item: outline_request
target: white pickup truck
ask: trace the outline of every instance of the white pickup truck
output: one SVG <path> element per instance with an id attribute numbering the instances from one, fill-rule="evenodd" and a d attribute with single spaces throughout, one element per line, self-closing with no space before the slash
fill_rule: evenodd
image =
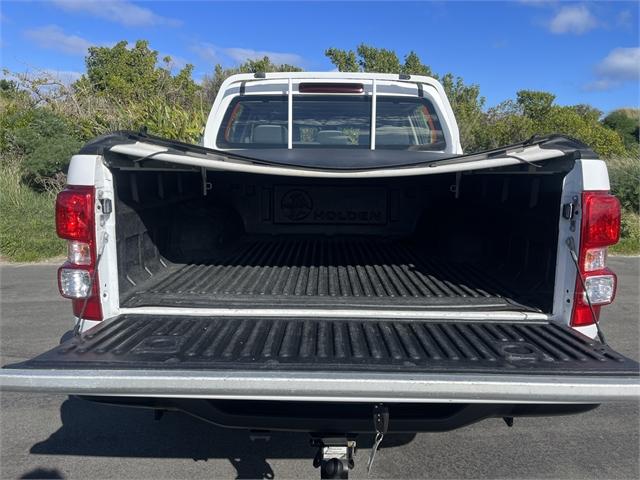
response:
<path id="1" fill-rule="evenodd" d="M 640 393 L 639 366 L 607 346 L 599 320 L 600 310 L 615 299 L 616 275 L 606 267 L 607 247 L 619 241 L 620 205 L 610 192 L 606 165 L 584 144 L 564 136 L 536 137 L 522 143 L 468 156 L 462 153 L 456 121 L 442 86 L 432 77 L 362 73 L 261 73 L 231 76 L 222 86 L 207 123 L 202 145 L 190 145 L 135 132 L 116 132 L 93 140 L 71 159 L 67 186 L 55 203 L 58 236 L 68 240 L 68 259 L 59 271 L 59 291 L 72 302 L 76 334 L 40 357 L 0 369 L 0 387 L 7 390 L 69 393 L 108 403 L 180 410 L 222 426 L 266 430 L 309 431 L 319 452 L 314 462 L 324 477 L 346 477 L 360 433 L 415 432 L 453 429 L 487 418 L 580 413 L 605 402 L 637 399 Z"/>

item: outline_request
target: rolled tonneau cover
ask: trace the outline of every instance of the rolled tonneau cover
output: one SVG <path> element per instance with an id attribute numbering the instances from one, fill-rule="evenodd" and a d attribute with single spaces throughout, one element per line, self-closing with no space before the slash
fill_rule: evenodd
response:
<path id="1" fill-rule="evenodd" d="M 104 154 L 109 164 L 116 167 L 141 166 L 156 162 L 221 171 L 316 178 L 375 178 L 426 175 L 522 165 L 531 166 L 549 159 L 568 158 L 571 162 L 579 158 L 597 158 L 593 151 L 580 141 L 560 135 L 533 138 L 524 142 L 478 153 L 459 155 L 453 155 L 436 152 L 413 150 L 379 150 L 332 148 L 309 149 L 301 148 L 295 149 L 217 150 L 139 133 L 123 131 L 102 136 L 85 145 L 79 154 Z"/>

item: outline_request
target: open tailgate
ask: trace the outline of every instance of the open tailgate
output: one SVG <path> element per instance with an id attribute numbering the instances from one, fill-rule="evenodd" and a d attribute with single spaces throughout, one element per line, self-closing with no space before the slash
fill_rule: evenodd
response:
<path id="1" fill-rule="evenodd" d="M 635 399 L 640 396 L 639 365 L 633 361 L 567 327 L 547 322 L 494 321 L 490 322 L 384 319 L 354 319 L 271 317 L 191 317 L 172 315 L 156 316 L 127 314 L 108 321 L 26 362 L 6 366 L 0 372 L 0 386 L 3 390 L 57 392 L 71 394 L 148 397 L 332 401 L 542 403 L 595 403 L 607 401 Z"/>

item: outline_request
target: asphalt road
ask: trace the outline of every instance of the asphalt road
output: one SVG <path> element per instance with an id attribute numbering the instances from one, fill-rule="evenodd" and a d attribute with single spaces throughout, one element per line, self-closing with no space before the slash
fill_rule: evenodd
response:
<path id="1" fill-rule="evenodd" d="M 59 395 L 4 393 L 0 401 L 0 477 L 5 478 L 191 478 L 320 478 L 310 463 L 314 453 L 303 434 L 274 434 L 269 441 L 251 441 L 246 432 L 216 428 L 179 413 L 169 413 L 160 421 L 154 421 L 151 411 L 96 405 Z M 499 419 L 488 420 L 450 433 L 420 434 L 415 437 L 385 440 L 370 476 L 376 478 L 639 478 L 639 404 L 630 403 L 603 406 L 580 416 L 517 419 L 511 430 Z M 29 358 L 57 344 L 59 337 L 70 328 L 70 304 L 57 296 L 54 265 L 0 266 L 0 361 L 2 365 Z M 635 359 L 639 357 L 639 300 L 640 258 L 614 258 L 609 262 L 618 274 L 620 286 L 615 304 L 603 310 L 602 324 L 609 342 L 616 350 Z M 358 452 L 352 478 L 366 478 L 367 449 Z"/>

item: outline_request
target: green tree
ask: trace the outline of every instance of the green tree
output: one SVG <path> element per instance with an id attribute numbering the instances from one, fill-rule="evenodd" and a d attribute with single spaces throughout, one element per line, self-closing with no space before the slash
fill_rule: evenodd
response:
<path id="1" fill-rule="evenodd" d="M 42 188 L 48 178 L 52 178 L 61 173 L 65 173 L 71 156 L 81 147 L 82 141 L 74 135 L 72 128 L 67 120 L 47 107 L 32 107 L 13 111 L 7 117 L 2 129 L 2 149 L 3 163 L 10 161 L 18 164 L 20 172 L 24 181 L 35 188 Z"/>
<path id="2" fill-rule="evenodd" d="M 602 125 L 599 121 L 600 112 L 592 107 L 586 105 L 560 106 L 554 104 L 555 96 L 547 92 L 524 90 L 517 92 L 516 101 L 507 101 L 488 111 L 484 119 L 479 137 L 482 148 L 492 148 L 502 145 L 519 142 L 536 134 L 545 135 L 558 133 L 574 137 L 586 143 L 603 158 L 610 158 L 625 155 L 626 151 L 620 135 Z"/>
<path id="3" fill-rule="evenodd" d="M 333 47 L 325 50 L 325 54 L 340 72 L 353 72 L 402 73 L 418 75 L 433 75 L 430 67 L 422 63 L 419 57 L 414 51 L 410 51 L 404 58 L 404 63 L 401 64 L 396 52 L 387 49 L 374 47 L 364 44 L 360 44 L 355 51 L 338 49 Z"/>
<path id="4" fill-rule="evenodd" d="M 602 111 L 590 105 L 586 104 L 579 104 L 571 107 L 580 115 L 587 120 L 591 122 L 598 122 L 603 113 Z"/>
<path id="5" fill-rule="evenodd" d="M 132 100 L 147 96 L 156 89 L 161 75 L 157 67 L 158 59 L 158 52 L 150 49 L 147 41 L 140 40 L 130 49 L 127 41 L 121 41 L 112 47 L 90 47 L 85 61 L 86 73 L 78 82 L 78 86 L 87 86 L 93 93 L 117 97 L 122 100 Z"/>
<path id="6" fill-rule="evenodd" d="M 573 107 L 557 106 L 553 106 L 544 118 L 536 120 L 536 133 L 545 134 L 559 133 L 574 137 L 584 142 L 603 158 L 609 158 L 617 156 L 624 156 L 626 152 L 624 145 L 620 136 L 615 132 L 603 126 L 595 119 L 580 115 Z"/>
<path id="7" fill-rule="evenodd" d="M 391 73 L 401 73 L 401 66 L 398 57 L 395 52 L 387 49 L 373 47 L 363 44 L 362 44 L 357 47 L 358 62 L 362 70 L 366 72 Z"/>
<path id="8" fill-rule="evenodd" d="M 357 60 L 356 53 L 350 50 L 348 51 L 335 48 L 326 49 L 324 53 L 338 69 L 341 72 L 356 72 L 360 71 L 360 66 Z"/>
<path id="9" fill-rule="evenodd" d="M 480 150 L 491 149 L 523 141 L 532 136 L 535 132 L 535 124 L 533 120 L 523 115 L 521 107 L 513 100 L 507 100 L 494 107 L 488 109 L 486 113 L 483 117 L 480 125 L 477 129 L 477 144 L 475 150 Z"/>
<path id="10" fill-rule="evenodd" d="M 2 79 L 0 82 L 0 162 L 3 163 L 13 160 L 16 155 L 20 155 L 20 152 L 16 152 L 15 134 L 16 130 L 28 126 L 31 121 L 30 114 L 35 106 L 35 100 L 25 91 L 20 89 L 17 82 L 13 80 Z M 4 71 L 4 75 L 10 75 L 10 72 Z"/>
<path id="11" fill-rule="evenodd" d="M 0 79 L 0 94 L 2 97 L 9 98 L 16 95 L 18 92 L 18 86 L 16 81 L 12 80 L 4 79 Z"/>
<path id="12" fill-rule="evenodd" d="M 86 73 L 73 86 L 73 95 L 84 115 L 78 122 L 89 136 L 115 129 L 139 129 L 145 125 L 151 133 L 187 141 L 197 141 L 203 129 L 207 113 L 203 103 L 202 88 L 192 79 L 193 65 L 187 64 L 173 76 L 172 71 L 172 58 L 165 57 L 158 63 L 158 52 L 150 48 L 147 41 L 139 40 L 130 49 L 126 41 L 122 41 L 111 47 L 91 47 L 86 58 Z"/>
<path id="13" fill-rule="evenodd" d="M 521 108 L 524 115 L 535 121 L 542 121 L 551 109 L 552 106 L 555 99 L 555 95 L 547 92 L 527 90 L 521 90 L 517 92 L 517 103 Z"/>
<path id="14" fill-rule="evenodd" d="M 602 122 L 604 126 L 613 130 L 621 136 L 626 147 L 632 153 L 637 153 L 640 140 L 640 109 L 619 109 L 612 112 L 604 118 Z"/>
<path id="15" fill-rule="evenodd" d="M 78 91 L 116 99 L 121 103 L 140 101 L 160 95 L 170 97 L 166 100 L 171 102 L 188 103 L 198 94 L 199 86 L 192 80 L 193 65 L 187 64 L 174 76 L 171 72 L 172 59 L 168 55 L 162 59 L 162 65 L 159 64 L 157 51 L 150 49 L 147 41 L 139 40 L 130 49 L 127 41 L 122 41 L 111 47 L 90 47 L 86 60 L 86 73 L 74 84 Z"/>
<path id="16" fill-rule="evenodd" d="M 433 76 L 433 73 L 430 67 L 422 63 L 418 55 L 414 51 L 410 51 L 404 58 L 404 63 L 401 68 L 402 73 L 413 75 Z"/>
<path id="17" fill-rule="evenodd" d="M 482 148 L 481 139 L 481 130 L 484 117 L 483 108 L 485 100 L 480 94 L 479 86 L 474 84 L 469 85 L 465 84 L 462 78 L 449 73 L 443 76 L 440 80 L 450 102 L 458 124 L 462 146 L 465 151 L 476 151 Z"/>

